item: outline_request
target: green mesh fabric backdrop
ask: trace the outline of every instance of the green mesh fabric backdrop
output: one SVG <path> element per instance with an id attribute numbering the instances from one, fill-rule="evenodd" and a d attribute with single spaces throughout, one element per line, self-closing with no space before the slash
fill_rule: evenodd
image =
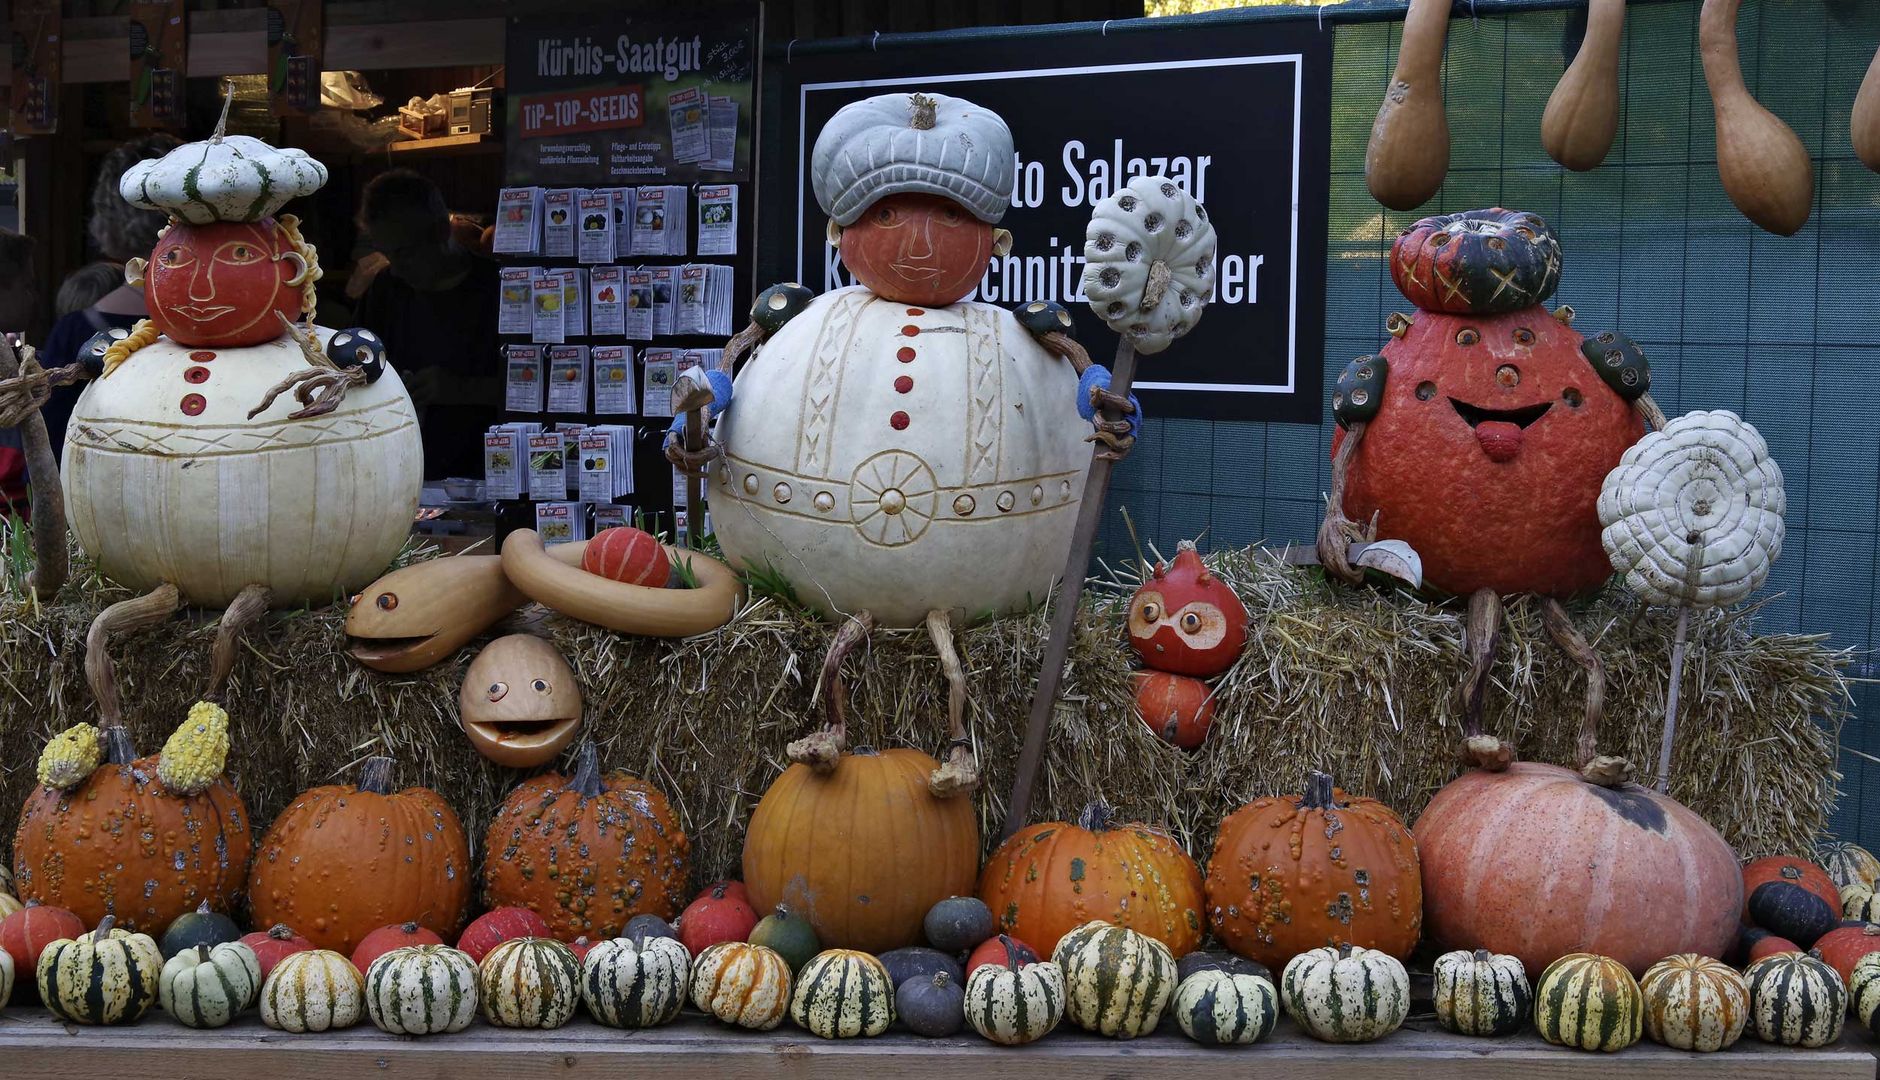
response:
<path id="1" fill-rule="evenodd" d="M 1496 204 L 1540 212 L 1560 234 L 1566 261 L 1556 302 L 1573 305 L 1583 332 L 1616 326 L 1643 344 L 1652 362 L 1654 394 L 1669 415 L 1700 408 L 1731 408 L 1758 426 L 1785 472 L 1789 501 L 1787 544 L 1767 587 L 1766 628 L 1830 633 L 1835 644 L 1872 649 L 1880 493 L 1880 313 L 1880 178 L 1853 158 L 1848 133 L 1850 105 L 1880 38 L 1880 1 L 1856 0 L 1749 0 L 1740 23 L 1744 72 L 1758 98 L 1796 130 L 1816 160 L 1816 206 L 1808 225 L 1795 237 L 1775 238 L 1754 228 L 1729 204 L 1716 175 L 1712 111 L 1695 42 L 1698 4 L 1634 4 L 1627 14 L 1621 131 L 1605 166 L 1589 174 L 1569 174 L 1546 157 L 1539 143 L 1540 116 L 1563 67 L 1567 12 L 1456 19 L 1451 25 L 1445 71 L 1453 166 L 1441 195 L 1420 213 L 1385 212 L 1367 194 L 1362 165 L 1369 129 L 1397 56 L 1398 23 L 1325 27 L 1336 34 L 1325 386 L 1353 356 L 1377 351 L 1388 312 L 1409 307 L 1391 284 L 1385 263 L 1390 241 L 1417 216 Z M 1119 469 L 1110 503 L 1128 508 L 1140 535 L 1169 552 L 1178 538 L 1203 536 L 1203 546 L 1312 543 L 1329 479 L 1329 408 L 1323 426 L 1147 420 L 1142 445 Z M 1863 684 L 1855 689 L 1856 716 L 1842 730 L 1843 793 L 1833 824 L 1838 835 L 1880 845 L 1880 765 L 1861 755 L 1880 755 L 1880 693 Z M 1132 547 L 1114 509 L 1100 538 L 1099 557 L 1127 558 Z"/>

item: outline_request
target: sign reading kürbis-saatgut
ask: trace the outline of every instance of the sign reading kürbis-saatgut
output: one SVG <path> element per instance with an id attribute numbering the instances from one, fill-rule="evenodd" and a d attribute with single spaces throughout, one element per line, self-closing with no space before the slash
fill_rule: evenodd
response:
<path id="1" fill-rule="evenodd" d="M 758 20 L 754 12 L 731 9 L 730 15 L 670 16 L 593 15 L 511 19 L 507 42 L 507 184 L 603 187 L 750 178 L 755 117 L 753 88 L 758 68 Z"/>
<path id="2" fill-rule="evenodd" d="M 927 90 L 966 99 L 1000 113 L 1013 131 L 1016 155 L 1011 207 L 1001 224 L 1014 235 L 1011 253 L 992 258 L 971 299 L 1007 306 L 1038 300 L 1063 302 L 1077 315 L 1079 338 L 1106 364 L 1115 340 L 1081 302 L 1082 244 L 1092 206 L 1137 175 L 1166 175 L 1205 205 L 1219 237 L 1215 301 L 1192 334 L 1165 352 L 1139 362 L 1136 385 L 1150 416 L 1315 422 L 1321 418 L 1332 35 L 1311 25 L 1269 23 L 1001 38 L 793 57 L 781 64 L 783 136 L 773 155 L 767 143 L 759 276 L 799 280 L 818 292 L 854 283 L 825 234 L 825 216 L 815 202 L 806 174 L 817 131 L 845 104 L 878 94 Z"/>

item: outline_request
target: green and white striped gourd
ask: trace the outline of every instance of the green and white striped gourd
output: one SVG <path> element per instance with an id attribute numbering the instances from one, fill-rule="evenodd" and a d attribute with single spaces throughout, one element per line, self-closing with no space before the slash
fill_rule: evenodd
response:
<path id="1" fill-rule="evenodd" d="M 683 944 L 672 938 L 638 934 L 599 942 L 590 949 L 582 966 L 581 997 L 590 1015 L 599 1023 L 618 1028 L 646 1028 L 666 1024 L 677 1018 L 687 999 L 690 957 Z"/>
<path id="2" fill-rule="evenodd" d="M 58 939 L 46 945 L 39 955 L 35 977 L 42 1001 L 55 1016 L 70 1023 L 86 1025 L 110 1025 L 137 1022 L 157 1000 L 159 977 L 164 963 L 157 945 L 150 936 L 116 928 L 114 916 L 106 915 L 97 928 L 74 939 Z"/>
<path id="3" fill-rule="evenodd" d="M 23 903 L 16 897 L 4 889 L 0 889 L 0 920 L 23 908 Z"/>
<path id="4" fill-rule="evenodd" d="M 1746 981 L 1734 968 L 1714 958 L 1688 953 L 1671 956 L 1651 966 L 1640 980 L 1646 1033 L 1652 1040 L 1677 1049 L 1707 1053 L 1726 1049 L 1740 1039 L 1750 1008 Z"/>
<path id="5" fill-rule="evenodd" d="M 1591 1051 L 1613 1052 L 1635 1044 L 1642 1035 L 1643 996 L 1637 982 L 1623 964 L 1613 958 L 1587 953 L 1572 953 L 1556 959 L 1543 972 L 1535 991 L 1535 1022 L 1541 1036 L 1550 1043 Z"/>
<path id="6" fill-rule="evenodd" d="M 1456 950 L 1439 956 L 1433 967 L 1433 995 L 1436 1018 L 1445 1030 L 1469 1036 L 1503 1036 L 1520 1030 L 1532 1009 L 1532 991 L 1519 957 L 1479 950 Z"/>
<path id="7" fill-rule="evenodd" d="M 1854 882 L 1839 889 L 1843 918 L 1865 922 L 1880 922 L 1880 901 L 1872 887 L 1860 882 Z"/>
<path id="8" fill-rule="evenodd" d="M 1848 993 L 1837 971 L 1820 959 L 1803 953 L 1781 953 L 1760 959 L 1746 968 L 1745 977 L 1749 990 L 1750 1025 L 1760 1040 L 1781 1045 L 1811 1048 L 1827 1045 L 1839 1038 L 1848 1004 Z"/>
<path id="9" fill-rule="evenodd" d="M 4 862 L 0 862 L 0 893 L 13 894 L 13 874 Z"/>
<path id="10" fill-rule="evenodd" d="M 1852 1011 L 1858 1021 L 1871 1032 L 1876 1032 L 1876 1025 L 1880 1025 L 1880 953 L 1872 953 L 1861 957 L 1851 970 L 1847 987 Z"/>
<path id="11" fill-rule="evenodd" d="M 199 945 L 180 951 L 165 963 L 159 975 L 159 999 L 162 1009 L 184 1026 L 201 1029 L 219 1028 L 227 1025 L 258 1000 L 263 982 L 258 957 L 249 946 L 234 941 L 211 946 Z"/>
<path id="12" fill-rule="evenodd" d="M 332 950 L 307 950 L 286 956 L 277 963 L 262 986 L 260 1017 L 268 1027 L 291 1033 L 314 1033 L 347 1028 L 357 1023 L 363 1013 L 361 975 L 345 955 Z"/>
<path id="13" fill-rule="evenodd" d="M 0 1008 L 4 1008 L 10 998 L 15 978 L 15 967 L 10 953 L 0 948 Z"/>
<path id="14" fill-rule="evenodd" d="M 1388 953 L 1347 944 L 1313 949 L 1292 958 L 1282 972 L 1280 994 L 1284 1009 L 1307 1034 L 1324 1042 L 1355 1043 L 1377 1040 L 1396 1030 L 1407 1016 L 1410 998 L 1408 974 L 1402 963 Z"/>
<path id="15" fill-rule="evenodd" d="M 1023 1045 L 1039 1040 L 1055 1028 L 1065 1012 L 1066 986 L 1061 968 L 1055 962 L 1039 961 L 1021 965 L 1008 941 L 1006 962 L 981 964 L 968 975 L 965 990 L 964 1012 L 967 1023 L 985 1039 L 1007 1046 Z"/>
<path id="16" fill-rule="evenodd" d="M 514 1028 L 545 1029 L 559 1028 L 571 1019 L 580 1000 L 581 963 L 567 944 L 548 938 L 526 937 L 503 942 L 483 958 L 479 975 L 479 994 L 484 1018 L 494 1026 Z"/>
<path id="17" fill-rule="evenodd" d="M 752 1030 L 767 1031 L 777 1027 L 789 1011 L 793 978 L 788 963 L 773 949 L 740 941 L 716 943 L 702 951 L 694 961 L 689 976 L 691 1001 L 701 1010 L 723 1022 Z"/>
<path id="18" fill-rule="evenodd" d="M 277 148 L 250 136 L 222 134 L 220 124 L 212 139 L 180 146 L 162 157 L 139 161 L 122 174 L 119 189 L 121 196 L 137 208 L 164 210 L 189 224 L 202 225 L 217 221 L 254 222 L 275 215 L 288 200 L 316 192 L 328 179 L 327 167 L 297 148 Z"/>
<path id="19" fill-rule="evenodd" d="M 1175 959 L 1165 944 L 1139 932 L 1098 920 L 1085 923 L 1062 936 L 1051 957 L 1062 970 L 1066 986 L 1065 1017 L 1082 1028 L 1111 1037 L 1130 1039 L 1153 1031 L 1172 997 L 1177 981 Z"/>
<path id="20" fill-rule="evenodd" d="M 474 1021 L 479 1005 L 479 967 L 469 954 L 443 944 L 402 946 L 382 954 L 369 965 L 364 982 L 367 1013 L 374 1026 L 393 1035 L 449 1034 L 464 1030 Z"/>
<path id="21" fill-rule="evenodd" d="M 1844 889 L 1853 884 L 1861 884 L 1871 890 L 1880 884 L 1880 860 L 1865 848 L 1850 842 L 1836 841 L 1821 845 L 1816 849 L 1815 860 L 1829 875 L 1839 888 Z"/>
<path id="22" fill-rule="evenodd" d="M 1236 974 L 1210 969 L 1194 973 L 1177 986 L 1173 1006 L 1176 1021 L 1183 1032 L 1196 1042 L 1211 1045 L 1246 1045 L 1259 1042 L 1274 1030 L 1279 1012 L 1277 991 L 1268 980 L 1255 975 Z"/>
<path id="23" fill-rule="evenodd" d="M 881 961 L 868 953 L 846 949 L 829 949 L 814 956 L 795 977 L 789 1016 L 797 1025 L 822 1038 L 829 1039 L 878 1036 L 893 1023 L 895 990 Z"/>

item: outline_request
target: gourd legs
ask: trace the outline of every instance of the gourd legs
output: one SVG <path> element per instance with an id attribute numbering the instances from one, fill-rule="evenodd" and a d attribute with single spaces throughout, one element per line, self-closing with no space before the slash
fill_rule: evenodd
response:
<path id="1" fill-rule="evenodd" d="M 1464 644 L 1470 663 L 1469 672 L 1460 688 L 1462 720 L 1466 738 L 1464 757 L 1471 766 L 1494 771 L 1505 769 L 1512 760 L 1512 748 L 1497 738 L 1485 733 L 1483 725 L 1484 700 L 1499 642 L 1503 611 L 1501 599 L 1493 590 L 1485 588 L 1477 591 L 1470 597 Z"/>
<path id="2" fill-rule="evenodd" d="M 113 637 L 151 627 L 165 620 L 183 605 L 181 595 L 174 585 L 165 582 L 145 595 L 112 604 L 97 615 L 89 628 L 86 641 L 85 667 L 88 683 L 97 702 L 101 728 L 122 727 L 122 713 L 113 663 L 107 650 Z"/>
<path id="3" fill-rule="evenodd" d="M 944 798 L 972 791 L 977 786 L 978 776 L 971 745 L 964 723 L 964 712 L 967 694 L 964 671 L 954 644 L 948 612 L 935 610 L 927 613 L 926 627 L 936 648 L 941 665 L 949 684 L 948 712 L 949 718 L 949 739 L 945 763 L 930 775 L 929 786 L 933 796 Z"/>
<path id="4" fill-rule="evenodd" d="M 1606 680 L 1602 661 L 1597 652 L 1573 624 L 1558 600 L 1550 597 L 1541 599 L 1543 624 L 1550 637 L 1568 658 L 1586 670 L 1587 676 L 1584 719 L 1576 750 L 1576 765 L 1584 767 L 1594 759 L 1597 736 L 1602 719 Z"/>
<path id="5" fill-rule="evenodd" d="M 833 770 L 845 744 L 847 689 L 840 677 L 840 665 L 850 653 L 866 642 L 876 622 L 872 614 L 864 610 L 851 615 L 843 623 L 830 645 L 824 661 L 819 687 L 824 700 L 828 724 L 826 728 L 790 743 L 785 750 L 789 761 L 808 765 L 819 771 Z"/>
<path id="6" fill-rule="evenodd" d="M 219 701 L 234 664 L 240 637 L 255 624 L 268 607 L 271 599 L 271 592 L 265 585 L 252 584 L 243 588 L 225 610 L 219 625 L 211 656 L 211 673 L 203 701 Z"/>

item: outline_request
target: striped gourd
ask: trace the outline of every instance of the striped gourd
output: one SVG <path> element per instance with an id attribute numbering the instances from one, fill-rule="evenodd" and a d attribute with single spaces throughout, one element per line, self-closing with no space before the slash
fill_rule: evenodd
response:
<path id="1" fill-rule="evenodd" d="M 1826 871 L 1838 887 L 1844 889 L 1853 884 L 1865 885 L 1870 890 L 1880 885 L 1880 859 L 1863 847 L 1850 842 L 1837 841 L 1824 844 L 1815 849 L 1815 862 Z"/>
<path id="2" fill-rule="evenodd" d="M 15 978 L 15 966 L 11 954 L 6 950 L 0 947 L 0 1008 L 4 1008 L 9 1000 Z"/>
<path id="3" fill-rule="evenodd" d="M 0 920 L 16 911 L 21 910 L 24 905 L 14 896 L 5 890 L 0 888 Z"/>
<path id="4" fill-rule="evenodd" d="M 1848 984 L 1848 991 L 1852 1010 L 1857 1020 L 1871 1032 L 1876 1031 L 1876 1025 L 1880 1025 L 1880 952 L 1861 957 L 1852 968 Z"/>
<path id="5" fill-rule="evenodd" d="M 666 1024 L 677 1017 L 685 1004 L 689 978 L 690 957 L 683 945 L 673 938 L 639 935 L 601 941 L 590 948 L 582 968 L 581 997 L 590 1015 L 599 1023 L 618 1028 L 645 1028 Z"/>
<path id="6" fill-rule="evenodd" d="M 1439 1024 L 1448 1031 L 1469 1036 L 1500 1036 L 1514 1033 L 1525 1023 L 1532 1007 L 1532 991 L 1519 957 L 1479 950 L 1456 950 L 1440 956 L 1433 965 L 1433 1005 Z"/>
<path id="7" fill-rule="evenodd" d="M 1644 1027 L 1652 1040 L 1677 1049 L 1704 1052 L 1726 1049 L 1740 1039 L 1749 1011 L 1748 989 L 1744 979 L 1733 967 L 1713 958 L 1688 953 L 1668 957 L 1649 968 L 1639 982 L 1644 1002 Z"/>
<path id="8" fill-rule="evenodd" d="M 1279 1011 L 1277 992 L 1268 980 L 1255 975 L 1233 974 L 1218 970 L 1202 970 L 1182 981 L 1177 987 L 1173 1007 L 1177 1023 L 1188 1037 L 1200 1043 L 1214 1045 L 1243 1045 L 1257 1043 L 1273 1032 Z"/>
<path id="9" fill-rule="evenodd" d="M 1544 970 L 1535 991 L 1535 1023 L 1541 1035 L 1549 1043 L 1591 1051 L 1615 1052 L 1636 1043 L 1642 1035 L 1643 998 L 1639 985 L 1623 964 L 1613 958 L 1587 953 L 1571 953 L 1557 959 Z"/>
<path id="10" fill-rule="evenodd" d="M 14 890 L 12 873 L 4 862 L 0 862 L 0 893 L 12 894 Z"/>
<path id="11" fill-rule="evenodd" d="M 362 1013 L 362 987 L 360 975 L 347 957 L 333 950 L 305 950 L 280 959 L 267 978 L 261 993 L 261 1018 L 268 1027 L 292 1033 L 314 1033 L 347 1028 L 357 1023 Z"/>
<path id="12" fill-rule="evenodd" d="M 895 989 L 880 961 L 868 953 L 845 949 L 829 949 L 818 954 L 795 976 L 790 1008 L 791 1019 L 799 1026 L 824 1039 L 871 1037 L 884 1033 L 894 1020 Z"/>
<path id="13" fill-rule="evenodd" d="M 1351 1043 L 1374 1041 L 1396 1031 L 1407 1015 L 1410 997 L 1408 974 L 1401 962 L 1386 952 L 1348 945 L 1312 949 L 1289 960 L 1281 976 L 1280 997 L 1285 1009 L 1308 1035 L 1326 1042 Z"/>
<path id="14" fill-rule="evenodd" d="M 1094 920 L 1072 930 L 1060 939 L 1051 958 L 1062 970 L 1066 986 L 1065 1017 L 1082 1028 L 1111 1037 L 1134 1038 L 1153 1031 L 1171 999 L 1177 981 L 1175 960 L 1166 944 L 1133 930 Z"/>
<path id="15" fill-rule="evenodd" d="M 1783 1045 L 1811 1048 L 1823 1046 L 1839 1038 L 1848 1004 L 1848 993 L 1838 973 L 1821 959 L 1802 953 L 1784 953 L 1762 958 L 1744 972 L 1749 990 L 1750 1024 L 1760 1040 Z"/>
<path id="16" fill-rule="evenodd" d="M 193 1028 L 221 1028 L 258 1000 L 262 984 L 259 960 L 252 949 L 238 942 L 225 942 L 214 946 L 200 945 L 180 951 L 164 964 L 159 977 L 159 1000 L 162 1008 L 181 1024 Z"/>
<path id="17" fill-rule="evenodd" d="M 777 1027 L 789 1011 L 793 979 L 787 962 L 773 949 L 744 942 L 723 942 L 704 949 L 694 961 L 689 977 L 691 1000 L 696 1007 L 722 1021 L 752 1030 L 767 1031 Z"/>
<path id="18" fill-rule="evenodd" d="M 1054 962 L 1039 961 L 1021 965 L 1008 944 L 1006 963 L 985 963 L 970 972 L 965 989 L 964 1015 L 968 1024 L 983 1037 L 998 1044 L 1012 1046 L 1028 1044 L 1052 1032 L 1064 1014 L 1066 990 L 1062 969 Z"/>
<path id="19" fill-rule="evenodd" d="M 504 942 L 491 951 L 480 964 L 479 993 L 484 1018 L 494 1026 L 514 1028 L 547 1029 L 560 1028 L 571 1019 L 580 1000 L 581 963 L 567 945 L 551 938 L 525 937 Z"/>
<path id="20" fill-rule="evenodd" d="M 1864 883 L 1856 882 L 1839 888 L 1839 893 L 1843 918 L 1863 922 L 1880 922 L 1880 901 L 1873 888 Z"/>
<path id="21" fill-rule="evenodd" d="M 114 927 L 115 918 L 107 914 L 96 929 L 77 938 L 56 940 L 45 946 L 38 959 L 35 978 L 44 1005 L 59 1018 L 74 1024 L 105 1025 L 136 1022 L 158 999 L 158 981 L 164 962 L 153 938 Z"/>
<path id="22" fill-rule="evenodd" d="M 440 943 L 398 947 L 378 956 L 368 967 L 364 980 L 366 1010 L 374 1026 L 393 1035 L 449 1034 L 464 1030 L 475 1019 L 479 1004 L 479 967 L 468 954 Z"/>

